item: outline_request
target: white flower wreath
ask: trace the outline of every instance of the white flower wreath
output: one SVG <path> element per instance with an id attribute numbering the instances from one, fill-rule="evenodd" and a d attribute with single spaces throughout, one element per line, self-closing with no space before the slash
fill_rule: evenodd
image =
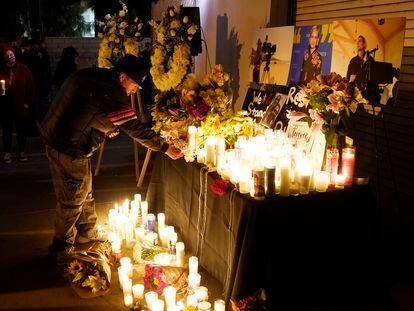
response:
<path id="1" fill-rule="evenodd" d="M 153 54 L 151 58 L 152 67 L 150 71 L 155 85 L 160 91 L 167 91 L 178 86 L 183 80 L 187 72 L 188 67 L 190 64 L 191 53 L 189 45 L 185 43 L 178 43 L 174 48 L 173 56 L 169 58 L 168 62 L 168 66 L 169 70 L 165 72 L 164 64 L 165 52 L 163 47 L 159 46 L 155 48 Z"/>

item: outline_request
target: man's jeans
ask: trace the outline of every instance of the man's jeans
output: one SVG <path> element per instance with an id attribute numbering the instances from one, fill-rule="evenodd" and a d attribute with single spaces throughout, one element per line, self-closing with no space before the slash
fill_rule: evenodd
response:
<path id="1" fill-rule="evenodd" d="M 46 145 L 46 153 L 49 160 L 51 175 L 56 194 L 57 202 L 55 225 L 55 240 L 62 241 L 70 244 L 74 244 L 77 233 L 83 236 L 92 238 L 96 233 L 95 226 L 97 218 L 95 210 L 95 204 L 92 192 L 92 183 L 91 162 L 89 158 L 73 158 L 57 151 Z"/>

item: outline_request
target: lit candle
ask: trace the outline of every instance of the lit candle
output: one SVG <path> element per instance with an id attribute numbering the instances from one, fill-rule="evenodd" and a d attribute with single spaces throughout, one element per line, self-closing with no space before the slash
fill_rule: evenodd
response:
<path id="1" fill-rule="evenodd" d="M 216 147 L 216 141 L 215 137 L 211 136 L 209 136 L 206 141 L 206 163 L 204 163 L 208 166 L 210 166 L 214 167 L 215 165 Z"/>
<path id="2" fill-rule="evenodd" d="M 326 192 L 329 185 L 329 177 L 327 173 L 323 171 L 320 172 L 315 175 L 315 188 L 317 192 Z"/>
<path id="3" fill-rule="evenodd" d="M 129 308 L 132 307 L 133 303 L 133 296 L 130 294 L 128 294 L 124 296 L 124 302 L 125 306 Z"/>
<path id="4" fill-rule="evenodd" d="M 155 300 L 154 299 L 152 306 L 151 311 L 164 311 L 164 301 L 159 299 Z"/>
<path id="5" fill-rule="evenodd" d="M 299 178 L 299 190 L 300 194 L 307 194 L 309 193 L 311 177 L 312 175 L 312 168 L 310 162 L 306 160 L 303 160 L 299 162 L 298 172 Z"/>
<path id="6" fill-rule="evenodd" d="M 209 302 L 205 301 L 201 301 L 201 303 L 200 301 L 197 307 L 198 311 L 211 311 L 211 304 Z"/>
<path id="7" fill-rule="evenodd" d="M 197 296 L 198 301 L 204 301 L 208 300 L 208 289 L 206 287 L 202 286 L 198 288 L 197 288 L 195 292 L 196 298 Z"/>
<path id="8" fill-rule="evenodd" d="M 134 200 L 140 203 L 142 198 L 141 195 L 142 194 L 134 194 Z"/>
<path id="9" fill-rule="evenodd" d="M 201 275 L 197 273 L 196 274 L 192 274 L 190 273 L 188 277 L 188 284 L 190 288 L 195 289 L 199 287 L 201 282 Z"/>
<path id="10" fill-rule="evenodd" d="M 168 226 L 164 228 L 163 232 L 162 243 L 164 247 L 169 247 L 170 241 L 171 236 L 175 233 L 175 230 L 173 226 Z"/>
<path id="11" fill-rule="evenodd" d="M 176 264 L 178 267 L 182 267 L 184 266 L 185 250 L 185 246 L 183 242 L 177 242 L 176 245 Z"/>
<path id="12" fill-rule="evenodd" d="M 251 182 L 250 178 L 243 178 L 238 181 L 239 186 L 239 192 L 243 194 L 247 194 L 250 193 L 251 187 Z"/>
<path id="13" fill-rule="evenodd" d="M 5 86 L 5 80 L 0 80 L 0 87 L 1 95 L 4 96 L 5 94 L 6 89 Z"/>
<path id="14" fill-rule="evenodd" d="M 353 147 L 347 147 L 342 150 L 342 173 L 345 177 L 345 186 L 351 186 L 353 182 L 354 169 L 355 163 L 355 148 Z"/>
<path id="15" fill-rule="evenodd" d="M 226 167 L 225 168 L 221 168 L 220 173 L 222 174 L 220 174 L 223 180 L 225 181 L 229 181 L 230 179 L 231 173 L 232 173 L 230 168 Z"/>
<path id="16" fill-rule="evenodd" d="M 344 175 L 340 174 L 339 174 L 335 176 L 335 188 L 338 189 L 344 189 L 345 177 Z"/>
<path id="17" fill-rule="evenodd" d="M 122 267 L 118 267 L 118 271 L 119 283 L 122 290 L 124 282 L 124 281 L 128 279 L 129 279 L 128 272 L 125 268 L 125 267 L 120 266 Z"/>
<path id="18" fill-rule="evenodd" d="M 130 257 L 124 257 L 120 258 L 120 265 L 123 266 L 128 266 L 132 264 L 132 262 Z"/>
<path id="19" fill-rule="evenodd" d="M 273 165 L 269 164 L 265 166 L 265 192 L 266 196 L 271 196 L 275 194 L 275 183 L 276 167 Z"/>
<path id="20" fill-rule="evenodd" d="M 158 244 L 158 234 L 154 232 L 150 232 L 146 234 L 146 240 L 147 244 L 152 245 L 150 246 L 154 246 Z"/>
<path id="21" fill-rule="evenodd" d="M 189 259 L 189 275 L 196 274 L 198 274 L 198 258 L 194 256 L 191 256 Z"/>
<path id="22" fill-rule="evenodd" d="M 280 167 L 280 195 L 283 196 L 289 196 L 290 180 L 290 169 L 291 165 L 290 160 L 289 158 L 284 158 L 281 160 Z"/>
<path id="23" fill-rule="evenodd" d="M 123 282 L 122 287 L 124 296 L 131 295 L 132 295 L 132 280 L 128 278 L 129 279 L 124 279 Z"/>
<path id="24" fill-rule="evenodd" d="M 329 177 L 329 184 L 332 186 L 336 185 L 335 184 L 335 176 L 337 175 L 338 171 L 339 154 L 338 149 L 334 148 L 328 148 L 326 152 L 326 172 L 328 173 Z"/>
<path id="25" fill-rule="evenodd" d="M 205 163 L 206 153 L 206 149 L 204 148 L 200 148 L 202 149 L 197 149 L 196 153 L 197 161 L 198 163 L 203 164 Z"/>
<path id="26" fill-rule="evenodd" d="M 188 127 L 188 148 L 190 153 L 192 154 L 195 152 L 196 144 L 196 139 L 197 129 L 196 127 L 191 125 L 191 126 Z"/>
<path id="27" fill-rule="evenodd" d="M 225 311 L 225 304 L 224 300 L 219 299 L 214 302 L 214 311 Z"/>
<path id="28" fill-rule="evenodd" d="M 147 223 L 148 208 L 148 204 L 147 201 L 143 201 L 142 203 L 141 201 L 141 209 L 142 219 L 142 223 L 146 225 Z"/>
<path id="29" fill-rule="evenodd" d="M 263 200 L 265 197 L 265 174 L 264 167 L 260 165 L 256 166 L 252 172 L 253 176 L 254 184 L 254 198 L 258 200 Z"/>
<path id="30" fill-rule="evenodd" d="M 165 214 L 163 213 L 159 213 L 157 214 L 158 228 L 166 226 L 165 225 Z"/>
<path id="31" fill-rule="evenodd" d="M 153 291 L 150 291 L 145 294 L 145 299 L 146 303 L 150 310 L 151 310 L 153 305 L 154 305 L 155 301 L 159 300 L 158 299 L 158 295 L 157 293 Z"/>
<path id="32" fill-rule="evenodd" d="M 120 253 L 121 251 L 121 241 L 117 236 L 116 239 L 112 241 L 111 246 L 113 253 Z"/>
<path id="33" fill-rule="evenodd" d="M 142 251 L 141 243 L 140 242 L 136 242 L 133 248 L 133 258 L 134 262 L 139 263 L 141 261 Z"/>
<path id="34" fill-rule="evenodd" d="M 125 227 L 125 232 L 126 246 L 127 248 L 131 248 L 133 244 L 134 238 L 134 228 L 133 224 L 129 223 L 126 223 L 128 224 Z"/>
<path id="35" fill-rule="evenodd" d="M 169 248 L 170 246 L 173 250 L 177 242 L 178 238 L 178 236 L 176 232 L 174 232 L 170 235 L 169 240 Z"/>
<path id="36" fill-rule="evenodd" d="M 194 294 L 190 295 L 187 295 L 187 307 L 190 306 L 197 307 L 198 302 L 197 299 L 196 295 Z"/>
<path id="37" fill-rule="evenodd" d="M 220 156 L 218 155 L 225 157 L 225 148 L 226 146 L 224 138 L 220 136 L 219 136 L 217 137 L 216 138 L 216 148 L 215 146 L 216 152 L 216 157 Z"/>
<path id="38" fill-rule="evenodd" d="M 168 286 L 164 288 L 163 292 L 167 307 L 168 308 L 176 305 L 176 290 L 174 286 Z"/>
<path id="39" fill-rule="evenodd" d="M 137 227 L 136 229 L 135 227 L 135 239 L 139 242 L 144 242 L 145 240 L 145 235 L 146 231 L 145 228 L 141 227 Z"/>
<path id="40" fill-rule="evenodd" d="M 134 298 L 137 299 L 143 299 L 144 287 L 144 285 L 142 284 L 136 284 L 132 286 L 132 290 Z"/>

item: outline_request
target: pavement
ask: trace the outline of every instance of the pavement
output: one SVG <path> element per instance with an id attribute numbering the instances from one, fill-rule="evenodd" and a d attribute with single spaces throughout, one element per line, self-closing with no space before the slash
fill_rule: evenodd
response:
<path id="1" fill-rule="evenodd" d="M 12 164 L 7 165 L 0 163 L 0 310 L 45 310 L 49 311 L 62 310 L 126 310 L 123 304 L 123 295 L 118 283 L 118 277 L 114 272 L 110 292 L 102 297 L 87 299 L 81 299 L 71 287 L 56 265 L 47 258 L 47 248 L 53 238 L 53 226 L 56 202 L 52 183 L 49 172 L 48 161 L 44 154 L 42 142 L 36 137 L 28 140 L 28 163 L 18 163 L 15 158 Z M 142 188 L 136 189 L 133 149 L 132 141 L 126 136 L 120 135 L 106 142 L 99 176 L 94 177 L 93 184 L 99 223 L 116 201 L 121 202 L 126 198 L 132 198 L 134 193 L 145 194 L 151 171 L 150 166 Z M 220 297 L 220 284 L 203 272 L 204 283 L 212 292 L 213 297 Z M 141 165 L 145 155 L 145 148 L 139 148 Z M 96 157 L 92 161 L 94 167 Z"/>

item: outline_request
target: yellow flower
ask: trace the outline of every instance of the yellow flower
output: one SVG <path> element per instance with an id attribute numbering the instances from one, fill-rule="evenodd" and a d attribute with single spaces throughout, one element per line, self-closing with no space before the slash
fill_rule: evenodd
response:
<path id="1" fill-rule="evenodd" d="M 139 20 L 138 17 L 135 17 L 134 21 L 136 24 Z"/>
<path id="2" fill-rule="evenodd" d="M 188 16 L 186 16 L 183 18 L 183 22 L 184 24 L 188 23 L 189 19 Z"/>
<path id="3" fill-rule="evenodd" d="M 125 33 L 124 29 L 120 29 L 119 33 L 122 35 L 126 34 Z"/>
<path id="4" fill-rule="evenodd" d="M 175 35 L 176 37 L 176 31 L 174 30 L 170 30 L 170 35 L 174 37 Z"/>
<path id="5" fill-rule="evenodd" d="M 102 33 L 98 33 L 98 37 L 101 38 L 103 38 L 103 34 Z"/>
<path id="6" fill-rule="evenodd" d="M 197 26 L 193 25 L 191 26 L 189 26 L 191 27 L 187 30 L 188 34 L 193 35 L 197 32 Z"/>
<path id="7" fill-rule="evenodd" d="M 193 38 L 193 36 L 188 36 L 188 40 L 191 41 Z"/>
<path id="8" fill-rule="evenodd" d="M 71 281 L 74 283 L 75 283 L 83 278 L 83 274 L 82 272 L 78 272 L 78 274 L 77 272 L 73 280 Z"/>
<path id="9" fill-rule="evenodd" d="M 120 39 L 118 37 L 115 39 L 115 43 L 120 43 Z"/>
<path id="10" fill-rule="evenodd" d="M 141 35 L 140 32 L 136 32 L 135 35 L 135 37 L 139 37 Z"/>
<path id="11" fill-rule="evenodd" d="M 142 23 L 138 24 L 138 25 L 137 29 L 140 30 L 142 29 L 143 25 L 143 23 Z"/>
<path id="12" fill-rule="evenodd" d="M 110 42 L 115 41 L 116 37 L 115 34 L 113 34 L 109 37 L 109 41 L 112 41 Z"/>
<path id="13" fill-rule="evenodd" d="M 74 275 L 78 272 L 82 270 L 82 263 L 75 259 L 75 260 L 71 262 L 68 268 L 68 273 Z"/>
<path id="14" fill-rule="evenodd" d="M 122 17 L 126 16 L 125 15 L 125 11 L 124 10 L 120 10 L 119 12 L 119 16 Z"/>
<path id="15" fill-rule="evenodd" d="M 179 20 L 176 19 L 172 21 L 170 25 L 170 28 L 173 29 L 178 29 L 180 27 L 180 23 Z"/>
<path id="16" fill-rule="evenodd" d="M 176 16 L 175 15 L 174 10 L 172 9 L 169 10 L 169 15 L 172 17 Z"/>

